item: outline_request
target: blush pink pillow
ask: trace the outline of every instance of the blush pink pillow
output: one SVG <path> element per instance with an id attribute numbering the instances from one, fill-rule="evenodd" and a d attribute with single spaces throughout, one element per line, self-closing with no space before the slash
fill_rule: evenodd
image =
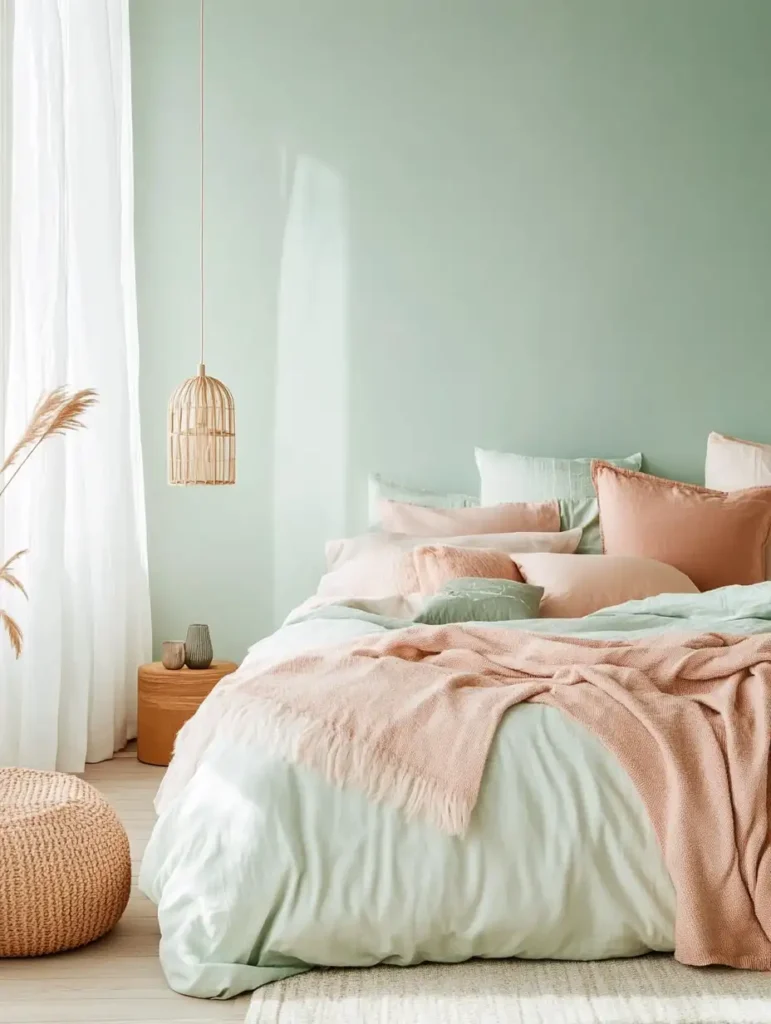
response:
<path id="1" fill-rule="evenodd" d="M 538 503 L 507 503 L 483 507 L 459 508 L 433 508 L 384 499 L 379 502 L 380 524 L 384 531 L 421 537 L 447 537 L 463 535 L 492 534 L 515 532 L 558 532 L 561 528 L 558 501 Z"/>
<path id="2" fill-rule="evenodd" d="M 474 548 L 488 548 L 507 553 L 531 551 L 546 551 L 571 553 L 575 552 L 581 540 L 582 530 L 578 528 L 559 532 L 518 532 L 499 534 L 481 534 L 434 538 L 418 537 L 407 535 L 375 532 L 327 542 L 325 554 L 328 573 L 364 556 L 374 557 L 385 548 L 395 551 L 403 552 L 432 543 L 453 547 Z M 366 579 L 366 570 L 361 575 Z"/>
<path id="3" fill-rule="evenodd" d="M 406 551 L 401 546 L 384 543 L 368 545 L 351 556 L 334 563 L 330 570 L 321 578 L 315 597 L 322 599 L 380 598 L 410 592 L 403 589 L 404 581 L 403 565 Z"/>
<path id="4" fill-rule="evenodd" d="M 602 555 L 567 555 L 544 553 L 532 553 L 511 556 L 524 582 L 544 588 L 539 616 L 553 618 L 577 618 L 626 601 L 655 596 L 664 593 L 698 593 L 698 588 L 686 575 L 672 566 L 648 558 Z"/>
<path id="5" fill-rule="evenodd" d="M 410 593 L 409 587 L 414 585 L 414 590 L 424 595 L 436 594 L 449 580 L 472 577 L 520 580 L 510 555 L 490 549 L 459 548 L 436 545 L 426 545 L 415 549 L 404 556 L 401 593 Z"/>
<path id="6" fill-rule="evenodd" d="M 517 579 L 515 568 L 510 556 L 504 552 L 482 548 L 466 548 L 438 545 L 419 545 L 406 548 L 398 544 L 378 543 L 343 562 L 322 577 L 315 597 L 327 601 L 333 599 L 379 598 L 416 593 L 435 593 L 447 580 L 466 576 Z"/>
<path id="7" fill-rule="evenodd" d="M 675 567 L 688 576 L 699 589 L 706 590 L 734 584 L 750 584 L 765 580 L 765 548 L 771 528 L 771 488 L 754 488 L 729 494 L 624 469 L 596 459 L 592 464 L 592 475 L 599 502 L 601 530 L 605 554 L 652 558 Z"/>

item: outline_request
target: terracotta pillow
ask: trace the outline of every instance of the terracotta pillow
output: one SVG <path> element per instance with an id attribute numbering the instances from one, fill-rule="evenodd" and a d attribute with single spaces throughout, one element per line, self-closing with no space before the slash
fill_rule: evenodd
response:
<path id="1" fill-rule="evenodd" d="M 604 552 L 609 555 L 624 555 L 652 558 L 675 567 L 688 576 L 699 589 L 706 590 L 733 584 L 751 584 L 765 580 L 765 548 L 771 528 L 771 488 L 754 488 L 729 494 L 620 468 L 596 459 L 592 464 L 592 476 L 598 498 Z"/>
<path id="2" fill-rule="evenodd" d="M 435 545 L 425 545 L 405 554 L 402 568 L 401 593 L 419 592 L 424 595 L 436 594 L 450 580 L 472 577 L 521 581 L 511 556 L 495 550 L 463 548 Z"/>
<path id="3" fill-rule="evenodd" d="M 540 607 L 540 617 L 561 618 L 577 618 L 626 601 L 655 596 L 664 593 L 698 593 L 698 588 L 686 575 L 672 566 L 649 558 L 602 555 L 567 555 L 544 553 L 533 553 L 511 556 L 524 582 L 544 589 Z"/>
<path id="4" fill-rule="evenodd" d="M 507 503 L 483 507 L 465 508 L 431 508 L 409 503 L 382 499 L 379 504 L 380 524 L 383 530 L 392 533 L 426 537 L 448 537 L 452 536 L 517 532 L 558 532 L 560 528 L 560 512 L 557 500 L 538 503 Z"/>
<path id="5" fill-rule="evenodd" d="M 712 432 L 708 438 L 705 472 L 706 487 L 729 492 L 750 488 L 771 486 L 771 445 L 742 440 Z M 765 579 L 771 579 L 771 537 L 770 542 L 766 547 L 765 560 Z"/>

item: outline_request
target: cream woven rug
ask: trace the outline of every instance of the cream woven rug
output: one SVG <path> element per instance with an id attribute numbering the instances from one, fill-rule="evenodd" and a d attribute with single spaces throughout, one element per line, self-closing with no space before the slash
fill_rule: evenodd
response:
<path id="1" fill-rule="evenodd" d="M 771 1024 L 771 975 L 722 969 L 694 969 L 681 966 L 670 957 L 657 956 L 631 960 L 581 963 L 510 961 L 475 961 L 454 965 L 424 965 L 413 968 L 380 967 L 365 969 L 313 971 L 255 991 L 245 1024 L 650 1024 Z"/>

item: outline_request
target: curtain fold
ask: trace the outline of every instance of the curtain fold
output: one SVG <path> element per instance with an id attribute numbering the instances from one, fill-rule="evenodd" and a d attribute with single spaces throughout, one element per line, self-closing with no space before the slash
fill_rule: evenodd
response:
<path id="1" fill-rule="evenodd" d="M 29 592 L 29 603 L 5 589 L 0 600 L 25 631 L 25 651 L 17 662 L 0 638 L 0 763 L 80 772 L 85 762 L 108 758 L 136 733 L 136 666 L 150 657 L 150 620 L 142 464 L 139 431 L 138 358 L 133 237 L 133 187 L 128 0 L 6 0 L 6 79 L 10 85 L 10 102 L 6 104 L 6 174 L 11 167 L 3 237 L 6 247 L 7 322 L 3 344 L 2 417 L 6 443 L 21 433 L 40 394 L 63 383 L 73 388 L 95 387 L 100 404 L 86 414 L 87 430 L 45 442 L 8 490 L 0 526 L 0 555 L 30 548 L 18 569 Z"/>

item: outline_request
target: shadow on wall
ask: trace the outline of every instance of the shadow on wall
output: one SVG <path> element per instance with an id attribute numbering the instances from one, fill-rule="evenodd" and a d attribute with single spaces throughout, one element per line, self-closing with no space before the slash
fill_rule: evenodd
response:
<path id="1" fill-rule="evenodd" d="M 281 258 L 278 304 L 274 468 L 274 621 L 278 625 L 289 611 L 314 591 L 323 568 L 324 543 L 330 538 L 343 535 L 346 530 L 347 478 L 349 466 L 349 257 L 348 206 L 345 183 L 335 170 L 313 157 L 284 155 L 283 197 L 286 212 Z"/>

